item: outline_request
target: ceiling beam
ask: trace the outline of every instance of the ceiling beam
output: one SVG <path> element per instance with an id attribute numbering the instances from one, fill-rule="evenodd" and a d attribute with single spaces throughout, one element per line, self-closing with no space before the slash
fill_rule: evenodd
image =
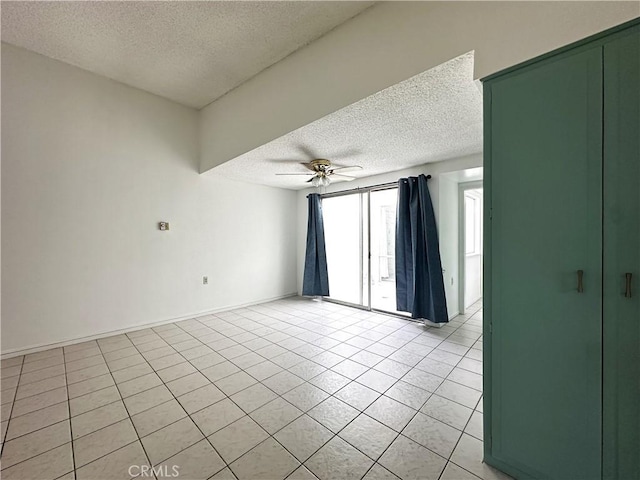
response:
<path id="1" fill-rule="evenodd" d="M 557 2 L 385 2 L 372 7 L 267 69 L 201 110 L 201 154 L 200 171 L 205 172 L 244 153 L 392 85 L 470 51 L 475 51 L 475 78 L 480 78 L 629 20 L 640 15 L 640 2 L 579 1 Z"/>

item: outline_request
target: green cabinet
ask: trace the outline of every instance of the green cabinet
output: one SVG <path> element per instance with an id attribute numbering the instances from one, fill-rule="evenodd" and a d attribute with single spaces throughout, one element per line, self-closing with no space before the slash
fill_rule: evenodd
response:
<path id="1" fill-rule="evenodd" d="M 604 256 L 604 303 L 603 307 L 604 359 L 603 437 L 604 455 L 603 478 L 640 479 L 640 357 L 640 250 L 640 32 L 634 35 L 627 35 L 605 44 L 603 48 L 604 60 L 604 215 Z"/>
<path id="2" fill-rule="evenodd" d="M 640 252 L 640 25 L 633 23 L 485 79 L 485 243 L 485 461 L 519 478 L 586 479 L 607 478 L 640 479 L 640 288 Z"/>

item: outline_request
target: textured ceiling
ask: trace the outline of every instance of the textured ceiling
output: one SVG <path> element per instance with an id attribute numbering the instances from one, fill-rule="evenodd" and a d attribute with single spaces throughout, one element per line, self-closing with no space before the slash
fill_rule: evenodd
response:
<path id="1" fill-rule="evenodd" d="M 50 2 L 28 1 L 6 2 L 2 3 L 2 40 L 193 107 L 201 108 L 306 44 L 369 7 L 373 2 L 312 1 L 294 2 L 283 1 L 243 2 L 209 1 L 198 2 L 180 1 L 118 1 L 112 2 L 92 1 Z"/>
<path id="2" fill-rule="evenodd" d="M 303 173 L 307 170 L 298 163 L 316 157 L 327 158 L 340 165 L 360 165 L 364 169 L 348 175 L 362 177 L 394 171 L 418 165 L 477 153 L 482 150 L 482 95 L 479 87 L 473 80 L 473 53 L 470 52 L 355 103 L 257 148 L 210 170 L 235 180 L 293 189 L 308 188 L 305 176 L 277 176 L 276 173 L 294 172 Z"/>

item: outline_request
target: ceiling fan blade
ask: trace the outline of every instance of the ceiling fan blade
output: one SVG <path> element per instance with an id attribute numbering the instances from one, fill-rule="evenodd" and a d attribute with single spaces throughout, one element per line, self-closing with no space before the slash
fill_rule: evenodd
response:
<path id="1" fill-rule="evenodd" d="M 313 177 L 306 181 L 305 183 L 311 183 L 315 177 L 314 175 Z"/>
<path id="2" fill-rule="evenodd" d="M 311 163 L 308 163 L 300 162 L 300 165 L 302 165 L 309 170 L 310 170 L 315 173 L 317 171 Z"/>
<path id="3" fill-rule="evenodd" d="M 280 175 L 288 176 L 295 175 L 293 176 L 302 175 L 306 176 L 313 175 L 312 173 L 311 173 L 277 173 L 274 175 Z"/>
<path id="4" fill-rule="evenodd" d="M 301 159 L 283 158 L 265 158 L 264 161 L 269 163 L 284 164 L 293 164 L 293 165 L 301 163 Z"/>
<path id="5" fill-rule="evenodd" d="M 357 156 L 361 154 L 360 150 L 353 148 L 349 148 L 351 149 L 347 149 L 340 151 L 331 153 L 331 158 L 339 159 L 340 158 L 347 158 Z"/>
<path id="6" fill-rule="evenodd" d="M 356 177 L 349 176 L 345 175 L 338 174 L 334 174 L 329 177 L 333 180 L 339 180 L 348 181 L 352 181 L 356 179 Z"/>
<path id="7" fill-rule="evenodd" d="M 341 170 L 339 171 L 343 172 L 361 170 L 364 168 L 361 166 L 355 165 L 353 166 L 342 166 L 332 167 L 331 169 L 332 171 L 336 171 Z"/>
<path id="8" fill-rule="evenodd" d="M 313 149 L 305 145 L 301 144 L 296 144 L 296 149 L 306 156 L 309 160 L 316 158 L 318 158 L 318 155 L 313 150 Z"/>

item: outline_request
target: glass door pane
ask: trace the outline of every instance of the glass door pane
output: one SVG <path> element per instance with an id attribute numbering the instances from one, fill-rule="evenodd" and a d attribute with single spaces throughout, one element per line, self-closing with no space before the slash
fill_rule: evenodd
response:
<path id="1" fill-rule="evenodd" d="M 370 191 L 370 201 L 371 263 L 371 307 L 389 312 L 405 314 L 396 310 L 395 278 L 395 236 L 397 201 L 397 188 Z"/>
<path id="2" fill-rule="evenodd" d="M 362 194 L 349 194 L 335 197 L 327 197 L 322 200 L 330 294 L 329 298 L 348 303 L 368 306 L 368 293 L 364 287 L 366 263 L 363 262 L 364 256 L 363 252 L 367 245 L 363 225 L 363 207 Z"/>

